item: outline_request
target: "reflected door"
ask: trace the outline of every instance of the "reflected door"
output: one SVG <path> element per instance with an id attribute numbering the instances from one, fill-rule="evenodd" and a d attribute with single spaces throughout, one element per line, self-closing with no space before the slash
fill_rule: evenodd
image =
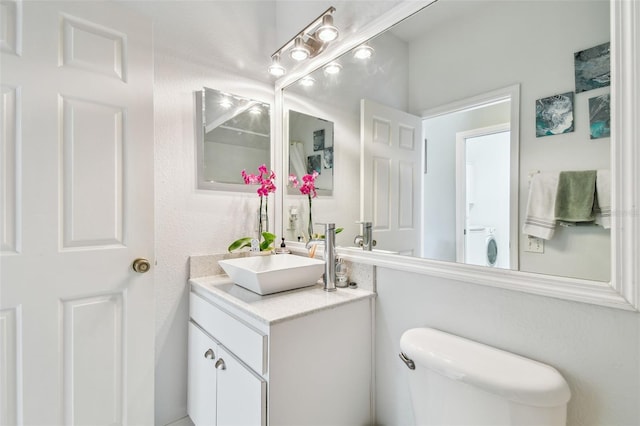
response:
<path id="1" fill-rule="evenodd" d="M 23 11 L 6 17 L 12 28 L 24 28 L 21 53 L 2 51 L 3 129 L 10 129 L 0 151 L 15 153 L 2 159 L 2 178 L 4 195 L 1 208 L 12 215 L 0 214 L 3 229 L 10 229 L 12 238 L 2 245 L 0 292 L 0 399 L 0 424 L 54 425 L 153 425 L 154 359 L 153 271 L 144 273 L 153 263 L 153 77 L 151 23 L 134 15 L 115 2 L 18 2 Z M 137 262 L 139 274 L 131 268 L 137 256 L 150 259 L 150 263 Z"/>
<path id="2" fill-rule="evenodd" d="M 422 135 L 422 118 L 364 99 L 361 103 L 361 219 L 373 222 L 373 237 L 377 242 L 377 248 L 412 256 L 421 256 L 421 205 Z"/>

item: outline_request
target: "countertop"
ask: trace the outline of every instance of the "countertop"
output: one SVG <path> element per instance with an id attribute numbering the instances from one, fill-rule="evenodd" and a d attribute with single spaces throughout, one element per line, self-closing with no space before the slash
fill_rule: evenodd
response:
<path id="1" fill-rule="evenodd" d="M 321 281 L 315 285 L 298 289 L 262 296 L 237 285 L 232 282 L 227 275 L 214 275 L 189 279 L 192 290 L 201 296 L 214 302 L 218 301 L 230 305 L 259 322 L 267 325 L 271 325 L 318 311 L 333 308 L 348 303 L 375 297 L 375 293 L 363 289 L 339 288 L 335 291 L 329 292 L 324 291 Z"/>

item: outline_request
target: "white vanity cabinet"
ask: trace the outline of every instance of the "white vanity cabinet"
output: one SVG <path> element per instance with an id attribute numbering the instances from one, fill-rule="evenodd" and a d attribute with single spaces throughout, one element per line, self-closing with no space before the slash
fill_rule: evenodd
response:
<path id="1" fill-rule="evenodd" d="M 227 278 L 206 277 L 191 280 L 189 338 L 188 413 L 196 426 L 215 425 L 335 425 L 371 424 L 373 420 L 372 393 L 372 339 L 373 293 L 364 290 L 342 289 L 328 294 L 319 286 L 267 296 L 260 296 L 233 285 Z"/>
<path id="2" fill-rule="evenodd" d="M 194 323 L 190 320 L 189 327 L 188 347 L 189 353 L 188 378 L 188 412 L 193 422 L 197 425 L 264 425 L 266 421 L 266 382 L 258 377 Z M 236 410 L 231 408 L 230 400 L 234 404 L 242 400 L 242 409 Z"/>

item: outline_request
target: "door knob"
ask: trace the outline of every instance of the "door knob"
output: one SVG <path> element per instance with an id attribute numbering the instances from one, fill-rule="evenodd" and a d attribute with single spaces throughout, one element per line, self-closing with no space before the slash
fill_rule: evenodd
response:
<path id="1" fill-rule="evenodd" d="M 132 267 L 135 272 L 140 273 L 145 273 L 149 271 L 151 267 L 150 262 L 146 259 L 142 258 L 138 258 L 133 261 Z"/>
<path id="2" fill-rule="evenodd" d="M 215 368 L 221 370 L 226 370 L 226 365 L 223 359 L 221 358 L 220 358 L 216 361 L 215 366 Z"/>

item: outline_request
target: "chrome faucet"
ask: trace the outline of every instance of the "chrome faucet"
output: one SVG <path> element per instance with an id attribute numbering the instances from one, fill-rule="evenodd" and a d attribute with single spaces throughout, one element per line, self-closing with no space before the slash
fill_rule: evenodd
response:
<path id="1" fill-rule="evenodd" d="M 325 265 L 324 280 L 324 291 L 336 291 L 336 267 L 335 244 L 335 223 L 326 223 L 324 235 L 325 235 L 324 254 Z"/>
<path id="2" fill-rule="evenodd" d="M 325 223 L 324 238 L 310 239 L 306 244 L 306 248 L 309 250 L 312 246 L 322 244 L 324 245 L 324 253 L 325 269 L 323 277 L 324 287 L 324 291 L 336 291 L 336 267 L 337 259 L 335 255 L 335 223 Z"/>
<path id="3" fill-rule="evenodd" d="M 372 247 L 376 245 L 376 241 L 372 237 L 372 222 L 361 222 L 356 222 L 362 224 L 362 235 L 357 235 L 354 239 L 354 245 L 361 247 L 366 251 L 371 251 Z"/>

